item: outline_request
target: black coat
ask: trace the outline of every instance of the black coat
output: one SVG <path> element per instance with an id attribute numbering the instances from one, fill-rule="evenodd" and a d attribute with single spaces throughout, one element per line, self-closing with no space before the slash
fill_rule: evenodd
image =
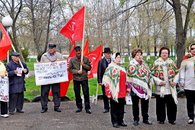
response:
<path id="1" fill-rule="evenodd" d="M 97 75 L 98 83 L 102 83 L 102 79 L 105 71 L 108 66 L 108 63 L 105 57 L 103 58 L 99 61 L 98 66 Z"/>
<path id="2" fill-rule="evenodd" d="M 27 69 L 27 72 L 26 73 L 23 72 L 21 77 L 16 75 L 14 72 L 14 69 L 15 71 L 17 67 L 18 67 L 22 68 L 21 67 L 19 63 L 18 64 L 12 61 L 11 61 L 7 64 L 6 68 L 8 73 L 9 81 L 9 93 L 11 94 L 16 93 L 20 93 L 24 91 L 25 89 L 25 79 L 24 81 L 25 77 L 25 73 L 26 75 L 28 73 L 28 69 L 25 63 L 22 63 L 25 69 Z"/>

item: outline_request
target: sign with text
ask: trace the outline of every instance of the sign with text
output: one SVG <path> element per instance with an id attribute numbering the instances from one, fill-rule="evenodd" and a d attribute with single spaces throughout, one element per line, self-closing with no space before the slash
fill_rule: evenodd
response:
<path id="1" fill-rule="evenodd" d="M 9 82 L 8 77 L 0 77 L 0 101 L 7 102 L 9 101 Z"/>
<path id="2" fill-rule="evenodd" d="M 67 63 L 66 61 L 65 61 L 58 61 L 54 62 L 40 63 L 35 63 L 34 66 L 35 78 L 37 87 L 39 85 L 45 85 L 50 84 L 63 82 L 68 81 Z"/>

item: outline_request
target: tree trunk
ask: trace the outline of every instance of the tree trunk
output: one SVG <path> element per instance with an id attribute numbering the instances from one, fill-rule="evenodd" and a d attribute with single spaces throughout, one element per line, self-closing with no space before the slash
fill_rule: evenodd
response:
<path id="1" fill-rule="evenodd" d="M 182 57 L 184 56 L 185 52 L 185 45 L 187 30 L 190 16 L 190 12 L 192 5 L 194 1 L 195 0 L 190 0 L 188 1 L 188 5 L 186 7 L 186 11 L 187 9 L 184 25 L 183 23 L 181 9 L 181 5 L 180 0 L 172 0 L 173 3 L 171 4 L 171 3 L 167 0 L 167 3 L 168 1 L 171 6 L 172 4 L 172 6 L 174 10 L 175 15 L 176 27 L 176 41 L 175 39 L 176 47 L 177 63 L 177 65 L 179 68 L 182 61 Z"/>
<path id="2" fill-rule="evenodd" d="M 16 51 L 20 53 L 21 54 L 20 57 L 21 61 L 25 62 L 23 61 L 25 61 L 23 56 L 22 53 L 20 46 L 17 39 L 16 31 L 15 22 L 12 27 L 13 33 L 12 41 L 14 48 L 15 46 Z"/>

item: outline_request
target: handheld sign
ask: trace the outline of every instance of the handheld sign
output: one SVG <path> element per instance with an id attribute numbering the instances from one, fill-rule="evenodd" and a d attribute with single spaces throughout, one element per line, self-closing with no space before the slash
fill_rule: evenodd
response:
<path id="1" fill-rule="evenodd" d="M 39 85 L 45 85 L 50 84 L 63 82 L 68 81 L 67 63 L 66 61 L 65 61 L 58 61 L 54 62 L 40 63 L 35 63 L 34 65 L 35 79 L 37 87 Z"/>

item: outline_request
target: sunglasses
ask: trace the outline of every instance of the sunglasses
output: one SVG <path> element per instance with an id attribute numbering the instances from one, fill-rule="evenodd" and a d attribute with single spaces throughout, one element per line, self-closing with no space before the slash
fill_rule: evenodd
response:
<path id="1" fill-rule="evenodd" d="M 195 48 L 190 48 L 190 50 L 194 50 Z"/>

